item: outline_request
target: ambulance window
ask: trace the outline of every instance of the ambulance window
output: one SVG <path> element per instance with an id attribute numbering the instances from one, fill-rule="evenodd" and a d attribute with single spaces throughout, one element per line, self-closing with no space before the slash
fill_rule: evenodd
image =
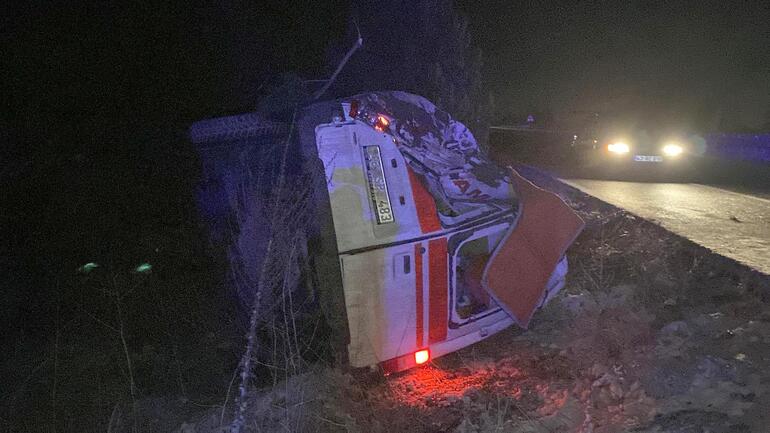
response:
<path id="1" fill-rule="evenodd" d="M 473 315 L 481 313 L 493 306 L 494 302 L 484 288 L 482 282 L 483 273 L 486 265 L 493 251 L 503 235 L 501 231 L 464 242 L 460 247 L 455 256 L 455 294 L 454 298 L 457 315 L 462 319 L 466 319 Z"/>

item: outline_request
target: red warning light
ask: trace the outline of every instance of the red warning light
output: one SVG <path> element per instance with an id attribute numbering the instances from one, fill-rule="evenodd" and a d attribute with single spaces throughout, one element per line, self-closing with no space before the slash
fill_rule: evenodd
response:
<path id="1" fill-rule="evenodd" d="M 388 127 L 390 122 L 389 119 L 382 115 L 378 115 L 376 119 L 374 127 L 377 131 L 382 132 Z"/>
<path id="2" fill-rule="evenodd" d="M 415 363 L 418 365 L 423 364 L 429 360 L 430 358 L 429 350 L 425 349 L 415 352 Z"/>
<path id="3" fill-rule="evenodd" d="M 359 110 L 359 101 L 355 99 L 351 101 L 349 109 L 349 116 L 354 119 L 358 116 Z"/>

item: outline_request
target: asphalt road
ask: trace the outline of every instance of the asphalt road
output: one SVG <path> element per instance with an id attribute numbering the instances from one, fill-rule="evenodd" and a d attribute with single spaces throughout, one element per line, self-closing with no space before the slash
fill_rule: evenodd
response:
<path id="1" fill-rule="evenodd" d="M 652 221 L 677 234 L 685 237 L 719 254 L 729 257 L 770 275 L 770 200 L 753 195 L 744 194 L 707 185 L 679 183 L 650 183 L 580 179 L 568 179 L 564 182 L 602 200 L 648 220 Z"/>

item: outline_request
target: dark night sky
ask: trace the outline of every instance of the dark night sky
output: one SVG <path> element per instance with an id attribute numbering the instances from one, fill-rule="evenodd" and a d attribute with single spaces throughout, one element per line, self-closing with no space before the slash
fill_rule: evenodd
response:
<path id="1" fill-rule="evenodd" d="M 187 3 L 167 6 L 40 4 L 34 7 L 22 5 L 4 15 L 5 41 L 12 46 L 5 58 L 4 92 L 10 92 L 13 103 L 30 106 L 41 105 L 54 116 L 75 114 L 88 117 L 105 109 L 115 114 L 156 112 L 151 117 L 194 117 L 248 109 L 248 100 L 265 79 L 282 71 L 298 71 L 305 79 L 327 76 L 329 46 L 345 47 L 349 10 L 347 2 L 340 0 L 319 5 L 315 2 L 231 2 L 227 8 Z M 457 7 L 469 18 L 475 45 L 484 50 L 486 81 L 502 112 L 518 113 L 534 110 L 623 110 L 645 107 L 670 109 L 674 114 L 707 117 L 724 116 L 732 126 L 761 127 L 766 122 L 770 108 L 770 3 L 709 1 L 679 2 L 646 1 L 642 2 L 478 1 L 460 0 Z M 49 99 L 70 99 L 72 106 L 55 108 Z"/>
<path id="2" fill-rule="evenodd" d="M 672 110 L 674 115 L 716 115 L 721 111 L 728 121 L 758 128 L 770 117 L 770 41 L 770 5 L 766 2 L 699 1 L 693 2 L 630 1 L 626 2 L 484 2 L 484 8 L 477 8 L 472 1 L 460 1 L 460 7 L 471 19 L 476 40 L 486 55 L 488 84 L 502 104 L 522 108 L 532 106 L 544 109 L 591 109 L 595 110 L 632 109 L 637 106 Z"/>

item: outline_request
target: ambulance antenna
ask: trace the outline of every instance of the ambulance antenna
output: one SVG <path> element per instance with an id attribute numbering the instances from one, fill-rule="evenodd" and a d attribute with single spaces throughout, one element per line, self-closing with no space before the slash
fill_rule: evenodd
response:
<path id="1" fill-rule="evenodd" d="M 357 34 L 357 38 L 354 44 L 343 58 L 334 72 L 331 77 L 327 80 L 325 85 L 315 93 L 313 99 L 316 100 L 320 98 L 333 83 L 338 75 L 350 58 L 363 44 L 363 40 L 361 36 L 359 27 L 355 19 L 353 22 L 356 28 Z"/>

